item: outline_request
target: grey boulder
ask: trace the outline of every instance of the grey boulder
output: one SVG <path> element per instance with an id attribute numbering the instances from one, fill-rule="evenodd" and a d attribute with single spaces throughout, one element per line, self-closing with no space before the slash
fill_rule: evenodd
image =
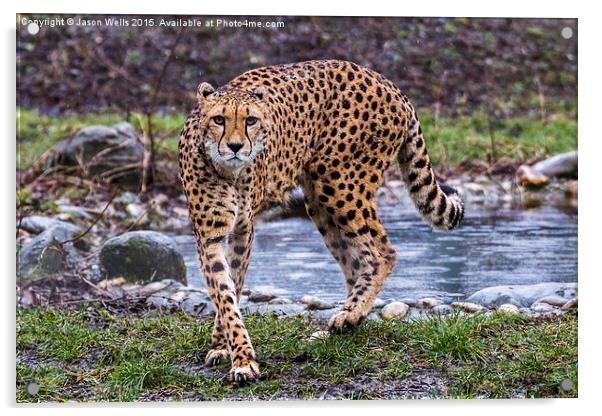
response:
<path id="1" fill-rule="evenodd" d="M 73 224 L 53 218 L 35 215 L 31 216 L 25 217 L 20 221 L 20 228 L 30 233 L 39 234 L 52 228 L 57 228 L 64 229 L 67 234 L 71 237 L 76 234 L 82 232 L 81 228 Z"/>
<path id="2" fill-rule="evenodd" d="M 53 276 L 61 272 L 66 255 L 65 251 L 61 245 L 60 242 L 70 238 L 71 234 L 64 230 L 59 228 L 51 228 L 41 233 L 24 244 L 19 251 L 17 255 L 17 283 L 21 284 L 25 284 Z"/>
<path id="3" fill-rule="evenodd" d="M 576 178 L 578 175 L 578 155 L 577 151 L 573 151 L 554 156 L 539 162 L 532 166 L 532 169 L 537 172 L 549 177 L 569 177 Z"/>
<path id="4" fill-rule="evenodd" d="M 505 304 L 512 304 L 518 307 L 528 307 L 540 299 L 549 296 L 557 296 L 569 300 L 577 296 L 578 288 L 576 283 L 539 283 L 541 284 L 528 285 L 497 286 L 483 289 L 466 298 L 467 302 L 475 303 L 490 308 L 495 308 Z"/>
<path id="5" fill-rule="evenodd" d="M 141 167 L 144 150 L 143 144 L 139 141 L 137 131 L 128 123 L 119 123 L 112 126 L 90 126 L 80 129 L 75 135 L 60 142 L 47 151 L 43 160 L 44 166 L 37 166 L 41 168 L 47 168 L 55 166 L 69 166 L 80 167 L 81 174 L 89 179 L 95 179 L 111 183 L 117 183 L 126 187 L 136 188 L 140 186 L 141 174 Z"/>
<path id="6" fill-rule="evenodd" d="M 186 269 L 183 257 L 172 239 L 164 234 L 152 231 L 134 231 L 109 239 L 103 246 L 99 256 L 102 267 L 106 270 L 109 278 L 122 277 L 131 282 L 147 282 L 153 280 L 159 280 L 169 278 L 186 283 Z"/>

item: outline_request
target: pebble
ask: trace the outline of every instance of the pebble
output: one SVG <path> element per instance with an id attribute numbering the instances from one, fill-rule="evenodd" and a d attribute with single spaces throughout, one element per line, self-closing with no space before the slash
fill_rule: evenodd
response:
<path id="1" fill-rule="evenodd" d="M 561 297 L 555 296 L 547 296 L 540 299 L 533 303 L 543 303 L 548 304 L 553 306 L 562 307 L 567 301 L 567 300 Z"/>
<path id="2" fill-rule="evenodd" d="M 119 277 L 111 279 L 106 279 L 101 281 L 95 286 L 99 288 L 100 289 L 105 290 L 109 288 L 109 287 L 118 286 L 123 286 L 127 281 L 122 277 Z"/>
<path id="3" fill-rule="evenodd" d="M 119 202 L 120 202 L 125 205 L 130 204 L 136 202 L 140 201 L 139 200 L 138 196 L 134 193 L 129 191 L 127 191 L 123 193 L 117 198 L 118 203 Z"/>
<path id="4" fill-rule="evenodd" d="M 467 302 L 453 302 L 451 305 L 452 307 L 459 308 L 467 312 L 482 312 L 486 310 L 486 308 L 481 305 L 475 303 Z"/>
<path id="5" fill-rule="evenodd" d="M 554 310 L 555 309 L 552 305 L 545 303 L 533 303 L 535 304 L 531 305 L 531 310 L 535 312 L 550 312 Z"/>
<path id="6" fill-rule="evenodd" d="M 175 215 L 182 218 L 187 218 L 189 217 L 189 213 L 188 209 L 179 207 L 174 207 L 172 210 Z"/>
<path id="7" fill-rule="evenodd" d="M 174 302 L 166 297 L 157 295 L 153 295 L 149 297 L 148 297 L 145 302 L 146 303 L 155 307 L 160 308 L 170 308 L 176 306 L 175 302 Z"/>
<path id="8" fill-rule="evenodd" d="M 152 200 L 155 205 L 160 207 L 164 207 L 168 205 L 169 201 L 169 197 L 166 195 L 162 193 L 158 193 Z"/>
<path id="9" fill-rule="evenodd" d="M 376 298 L 373 303 L 372 308 L 379 308 L 384 306 L 385 305 L 385 301 L 383 300 L 384 299 Z"/>
<path id="10" fill-rule="evenodd" d="M 252 302 L 268 302 L 276 298 L 276 297 L 277 296 L 270 292 L 251 292 L 248 296 L 248 300 Z"/>
<path id="11" fill-rule="evenodd" d="M 300 303 L 306 304 L 306 308 L 309 310 L 325 310 L 334 308 L 333 304 L 326 302 L 314 296 L 306 295 L 300 299 Z"/>
<path id="12" fill-rule="evenodd" d="M 327 338 L 330 335 L 328 331 L 317 331 L 313 333 L 312 333 L 309 338 L 310 341 L 314 341 Z"/>
<path id="13" fill-rule="evenodd" d="M 445 315 L 449 314 L 453 312 L 453 308 L 449 305 L 445 304 L 441 304 L 436 306 L 431 309 L 431 313 L 439 315 Z"/>
<path id="14" fill-rule="evenodd" d="M 575 180 L 574 181 L 570 181 L 564 188 L 565 192 L 569 197 L 576 198 L 578 197 L 578 182 L 579 181 Z"/>
<path id="15" fill-rule="evenodd" d="M 505 313 L 512 314 L 520 314 L 518 307 L 512 304 L 504 304 L 500 306 L 499 306 L 498 310 Z"/>
<path id="16" fill-rule="evenodd" d="M 473 182 L 469 182 L 464 185 L 464 188 L 471 193 L 477 195 L 485 195 L 485 188 L 481 185 Z"/>
<path id="17" fill-rule="evenodd" d="M 425 298 L 418 300 L 416 303 L 416 307 L 420 309 L 428 309 L 444 304 L 441 300 L 433 298 Z"/>
<path id="18" fill-rule="evenodd" d="M 517 171 L 516 174 L 521 185 L 531 187 L 542 187 L 550 183 L 550 181 L 548 177 L 542 173 L 535 171 L 531 167 L 526 165 L 521 165 Z"/>
<path id="19" fill-rule="evenodd" d="M 381 310 L 379 315 L 382 319 L 386 320 L 390 320 L 396 318 L 401 319 L 407 314 L 409 310 L 409 306 L 402 302 L 393 302 L 384 306 Z"/>
<path id="20" fill-rule="evenodd" d="M 152 295 L 160 291 L 170 288 L 173 290 L 179 289 L 184 286 L 181 283 L 171 279 L 162 279 L 164 280 L 152 282 L 143 286 L 137 290 L 139 296 L 147 297 Z"/>
<path id="21" fill-rule="evenodd" d="M 269 304 L 278 305 L 292 304 L 293 302 L 293 301 L 287 298 L 274 298 L 268 302 Z"/>
<path id="22" fill-rule="evenodd" d="M 140 205 L 135 203 L 131 203 L 127 205 L 125 209 L 128 214 L 135 219 L 144 215 L 146 210 Z"/>
<path id="23" fill-rule="evenodd" d="M 180 302 L 180 306 L 181 310 L 189 314 L 196 316 L 204 316 L 211 315 L 215 313 L 215 308 L 213 304 L 209 298 L 201 292 L 196 292 L 192 291 L 187 293 L 183 300 Z"/>

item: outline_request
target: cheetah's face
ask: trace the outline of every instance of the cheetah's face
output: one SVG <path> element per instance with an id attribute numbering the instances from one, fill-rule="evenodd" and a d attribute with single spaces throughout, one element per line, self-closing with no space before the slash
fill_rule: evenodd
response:
<path id="1" fill-rule="evenodd" d="M 238 91 L 232 91 L 216 92 L 208 83 L 204 83 L 199 86 L 198 97 L 202 115 L 200 122 L 203 145 L 212 162 L 217 170 L 229 176 L 236 176 L 244 166 L 252 162 L 257 155 L 263 150 L 268 124 L 264 100 L 266 92 L 262 87 L 252 92 Z"/>

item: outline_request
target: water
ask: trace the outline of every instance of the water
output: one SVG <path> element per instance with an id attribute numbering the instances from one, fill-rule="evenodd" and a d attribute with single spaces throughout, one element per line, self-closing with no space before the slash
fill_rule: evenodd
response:
<path id="1" fill-rule="evenodd" d="M 451 233 L 433 232 L 412 209 L 387 206 L 380 206 L 381 217 L 398 254 L 397 263 L 379 295 L 381 299 L 394 298 L 436 296 L 447 299 L 462 298 L 482 288 L 498 285 L 577 281 L 577 215 L 552 207 L 529 210 L 508 209 L 468 211 L 461 227 Z M 245 286 L 254 289 L 271 291 L 280 296 L 296 299 L 307 294 L 314 295 L 328 301 L 338 301 L 344 299 L 345 287 L 342 273 L 322 242 L 321 237 L 310 220 L 298 217 L 257 224 L 254 244 Z M 188 270 L 188 281 L 191 285 L 204 287 L 197 261 L 194 236 L 176 236 L 176 240 L 183 252 Z"/>

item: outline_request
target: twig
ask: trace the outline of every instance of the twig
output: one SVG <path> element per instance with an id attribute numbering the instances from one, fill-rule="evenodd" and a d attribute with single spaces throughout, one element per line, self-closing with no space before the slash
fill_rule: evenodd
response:
<path id="1" fill-rule="evenodd" d="M 146 297 L 141 296 L 135 297 L 131 297 L 124 295 L 119 297 L 115 298 L 108 299 L 104 298 L 80 299 L 76 299 L 65 301 L 60 302 L 61 305 L 70 304 L 85 303 L 90 302 L 103 302 L 112 303 L 120 301 L 127 299 L 129 301 L 136 301 L 146 299 Z M 58 303 L 53 303 L 49 302 L 49 305 L 56 304 Z"/>
<path id="2" fill-rule="evenodd" d="M 439 122 L 441 106 L 442 106 L 441 101 L 443 90 L 444 85 L 447 75 L 447 71 L 445 70 L 442 75 L 440 83 L 438 87 L 437 100 L 435 104 L 435 109 L 434 118 L 435 116 L 434 125 L 435 123 L 434 130 L 435 130 L 434 135 L 437 141 L 437 142 L 441 156 L 443 166 L 447 166 L 447 156 L 444 145 L 441 140 L 440 133 L 440 127 Z"/>
<path id="3" fill-rule="evenodd" d="M 143 195 L 147 191 L 153 180 L 153 176 L 155 152 L 152 122 L 152 115 L 156 109 L 158 94 L 164 78 L 167 69 L 173 58 L 177 46 L 183 34 L 183 28 L 180 29 L 167 57 L 163 64 L 161 71 L 154 86 L 153 93 L 151 100 L 150 106 L 146 115 L 147 120 L 147 128 L 144 132 L 143 136 L 144 144 L 144 152 L 142 168 L 142 179 L 141 192 Z"/>
<path id="4" fill-rule="evenodd" d="M 103 209 L 97 216 L 90 226 L 83 232 L 77 236 L 73 238 L 63 241 L 60 244 L 62 245 L 67 243 L 71 243 L 80 239 L 90 232 L 90 231 L 98 222 L 103 216 L 105 212 L 116 196 L 118 192 L 114 191 L 111 197 Z"/>
<path id="5" fill-rule="evenodd" d="M 111 293 L 105 290 L 98 287 L 83 276 L 79 274 L 78 273 L 77 277 L 85 283 L 100 293 L 112 299 L 116 299 L 111 295 Z"/>
<path id="6" fill-rule="evenodd" d="M 535 78 L 535 82 L 537 86 L 538 90 L 538 94 L 540 111 L 540 118 L 542 122 L 546 121 L 545 100 L 545 96 L 543 91 L 543 87 L 540 81 L 538 76 L 536 74 Z"/>

